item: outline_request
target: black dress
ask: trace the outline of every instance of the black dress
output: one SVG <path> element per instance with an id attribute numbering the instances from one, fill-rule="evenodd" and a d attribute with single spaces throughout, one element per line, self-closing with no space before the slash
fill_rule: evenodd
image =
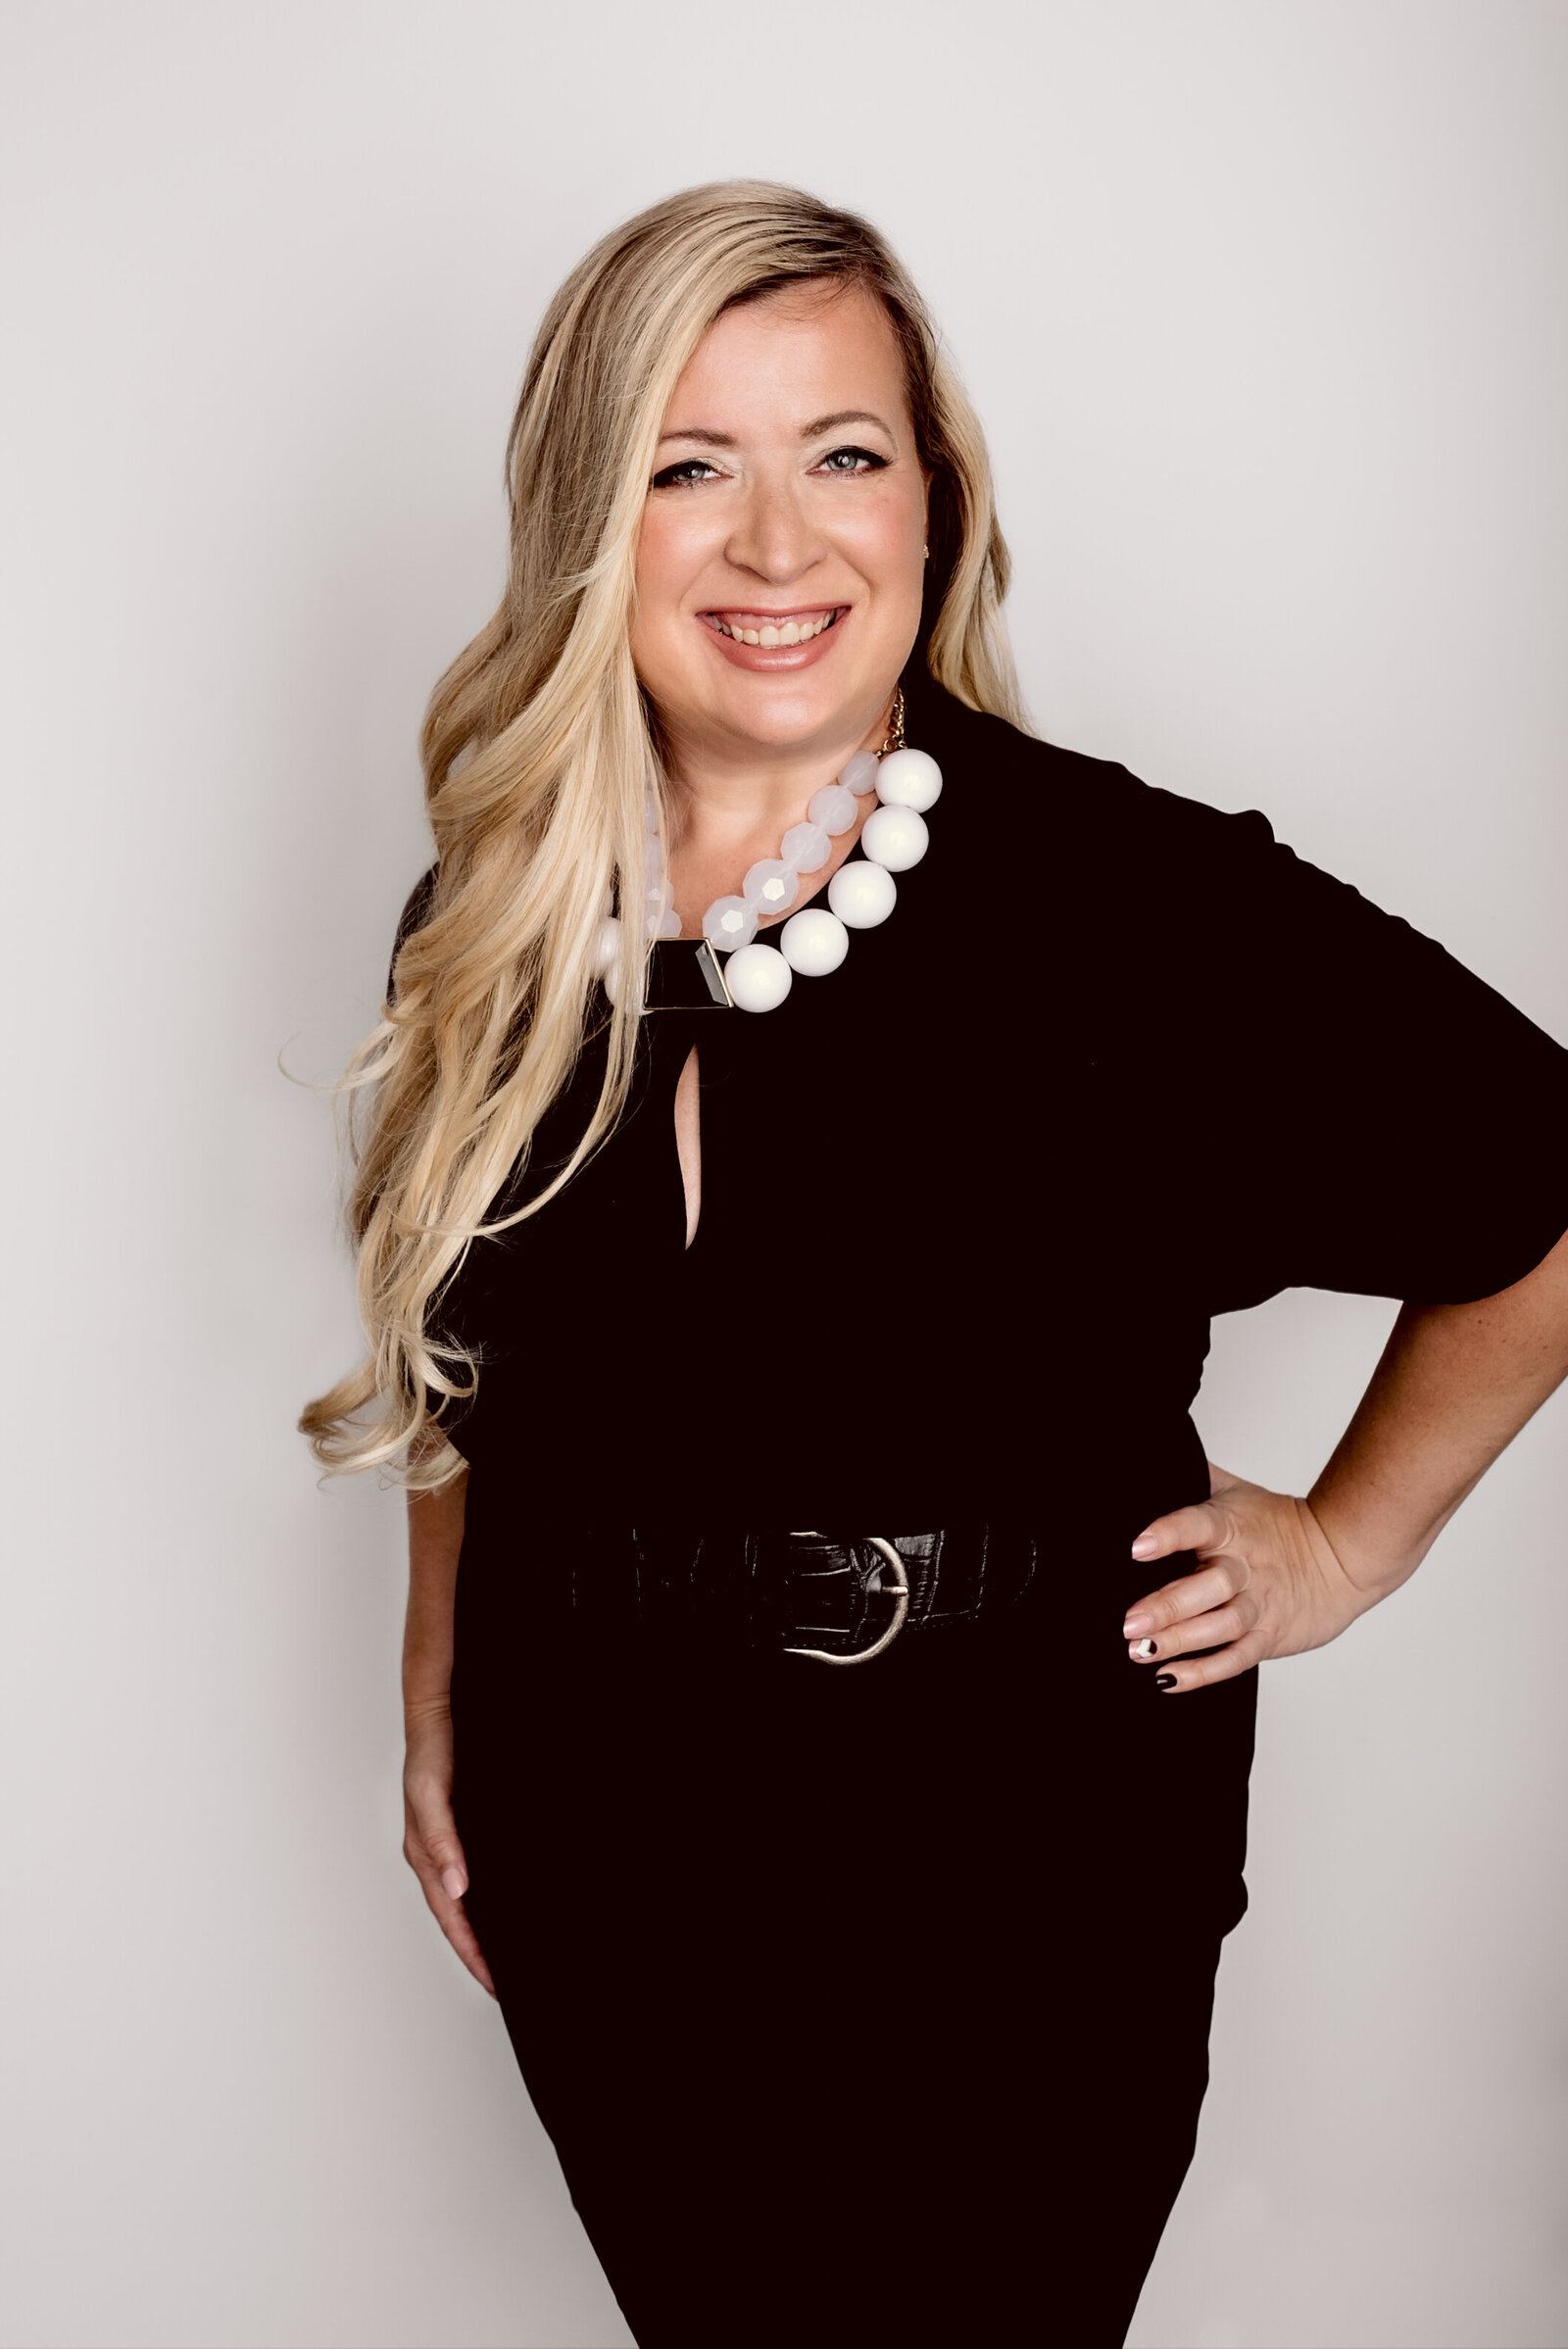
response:
<path id="1" fill-rule="evenodd" d="M 1212 1316 L 1298 1284 L 1435 1301 L 1490 1295 L 1529 1272 L 1568 1226 L 1568 1054 L 1433 943 L 1275 844 L 1262 815 L 1224 815 L 975 714 L 911 671 L 907 735 L 944 768 L 928 855 L 840 969 L 759 1017 L 709 1003 L 688 941 L 659 946 L 634 1107 L 605 1150 L 537 1219 L 474 1250 L 443 1312 L 482 1358 L 477 1400 L 452 1430 L 471 1468 L 455 1625 L 456 1809 L 471 1871 L 470 1908 L 529 2089 L 639 2348 L 1120 2341 L 1194 2146 L 1219 1941 L 1240 1918 L 1255 1674 L 1168 1700 L 1119 1636 L 1126 1603 L 1187 1563 L 1139 1568 L 1128 1545 L 1152 1516 L 1207 1495 L 1204 1451 L 1191 1421 Z M 959 1591 L 853 1670 L 785 1653 L 766 1596 L 787 1583 L 800 1528 L 843 1538 L 946 1536 Z M 689 1251 L 671 1103 L 691 1044 L 701 1047 L 702 1214 Z M 527 1184 L 563 1157 L 598 1088 L 601 1043 L 541 1129 Z"/>

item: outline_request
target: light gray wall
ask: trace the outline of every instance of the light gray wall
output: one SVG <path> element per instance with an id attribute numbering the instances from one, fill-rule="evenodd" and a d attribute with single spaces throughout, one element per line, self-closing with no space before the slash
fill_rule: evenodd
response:
<path id="1" fill-rule="evenodd" d="M 6 1739 L 7 2344 L 598 2346 L 627 2339 L 514 2076 L 499 2017 L 444 1951 L 399 1858 L 398 1504 L 365 1486 L 319 1493 L 290 1420 L 355 1346 L 325 1105 L 273 1068 L 330 1072 L 374 1012 L 394 912 L 424 858 L 413 740 L 429 683 L 491 608 L 502 568 L 499 453 L 527 337 L 552 285 L 597 232 L 669 187 L 737 171 L 792 177 L 877 217 L 925 283 L 992 429 L 1018 571 L 1014 631 L 1040 729 L 1227 807 L 1260 803 L 1290 842 L 1438 936 L 1564 1037 L 1565 11 L 1557 4 L 874 4 L 831 9 L 430 4 L 34 5 L 7 11 L 11 551 L 7 952 L 16 1140 L 6 1157 L 11 1456 Z M 1250 1918 L 1226 1955 L 1203 2141 L 1133 2332 L 1140 2349 L 1566 2342 L 1562 1620 L 1562 1410 L 1528 1431 L 1404 1594 L 1333 1650 L 1265 1673 Z M 1217 1457 L 1263 1480 L 1304 1486 L 1352 1403 L 1393 1309 L 1307 1294 L 1221 1327 L 1200 1424 Z M 1128 1839 L 1156 1898 L 1190 1833 L 1152 1793 Z M 1193 1125 L 1226 1132 L 1221 1069 Z M 1250 1179 L 1229 1133 L 1214 1182 Z"/>

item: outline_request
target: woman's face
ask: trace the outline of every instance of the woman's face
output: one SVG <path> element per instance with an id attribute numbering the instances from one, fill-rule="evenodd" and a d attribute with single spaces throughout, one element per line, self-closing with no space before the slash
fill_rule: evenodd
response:
<path id="1" fill-rule="evenodd" d="M 861 288 L 805 286 L 725 313 L 709 331 L 680 379 L 665 419 L 640 535 L 632 649 L 638 675 L 662 715 L 678 756 L 714 759 L 844 753 L 876 724 L 914 642 L 921 608 L 927 485 L 918 462 L 899 348 L 882 304 Z"/>

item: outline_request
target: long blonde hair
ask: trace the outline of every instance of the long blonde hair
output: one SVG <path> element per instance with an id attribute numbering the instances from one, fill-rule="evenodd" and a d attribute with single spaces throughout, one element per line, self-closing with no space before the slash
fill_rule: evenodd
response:
<path id="1" fill-rule="evenodd" d="M 531 352 L 506 453 L 512 516 L 510 577 L 499 611 L 436 685 L 421 732 L 426 799 L 438 858 L 432 894 L 397 955 L 394 996 L 341 1082 L 362 1102 L 350 1210 L 368 1359 L 305 1410 L 300 1425 L 329 1471 L 394 1466 L 412 1486 L 443 1485 L 463 1464 L 443 1438 L 448 1406 L 473 1394 L 476 1366 L 434 1328 L 442 1293 L 473 1243 L 540 1211 L 611 1134 L 629 1097 L 647 947 L 640 920 L 623 920 L 600 1099 L 569 1160 L 525 1205 L 485 1221 L 608 1007 L 599 988 L 599 944 L 612 903 L 641 906 L 645 794 L 658 775 L 654 731 L 629 653 L 638 534 L 659 435 L 675 384 L 708 328 L 724 309 L 808 279 L 861 283 L 883 301 L 903 353 L 919 458 L 931 476 L 929 583 L 920 640 L 931 674 L 966 705 L 1016 719 L 1017 692 L 1000 612 L 1009 576 L 983 436 L 916 290 L 882 237 L 862 220 L 784 185 L 735 180 L 682 191 L 610 233 L 578 264 L 550 304 Z"/>

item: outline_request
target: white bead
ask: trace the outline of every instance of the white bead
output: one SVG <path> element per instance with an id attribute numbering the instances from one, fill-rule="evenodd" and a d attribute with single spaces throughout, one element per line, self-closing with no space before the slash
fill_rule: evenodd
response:
<path id="1" fill-rule="evenodd" d="M 922 816 L 913 808 L 896 804 L 877 807 L 867 820 L 860 834 L 861 847 L 866 857 L 894 872 L 906 870 L 917 863 L 925 854 L 929 843 L 929 833 Z"/>
<path id="2" fill-rule="evenodd" d="M 618 963 L 621 948 L 621 927 L 618 919 L 611 915 L 601 922 L 595 946 L 595 969 L 601 972 Z"/>
<path id="3" fill-rule="evenodd" d="M 868 751 L 861 751 L 854 755 L 840 773 L 839 781 L 842 786 L 858 795 L 866 794 L 876 788 L 879 762 L 875 754 Z"/>
<path id="4" fill-rule="evenodd" d="M 808 802 L 807 813 L 809 820 L 820 825 L 831 835 L 836 836 L 851 828 L 858 819 L 858 809 L 855 794 L 837 782 L 820 787 Z"/>
<path id="5" fill-rule="evenodd" d="M 755 938 L 758 925 L 757 911 L 738 896 L 729 895 L 711 902 L 703 917 L 704 936 L 716 948 L 725 951 L 744 949 Z"/>
<path id="6" fill-rule="evenodd" d="M 831 853 L 831 839 L 825 828 L 818 823 L 807 821 L 791 827 L 784 835 L 780 853 L 783 860 L 802 873 L 813 873 L 826 861 Z"/>
<path id="7" fill-rule="evenodd" d="M 795 869 L 781 858 L 762 858 L 753 863 L 744 875 L 742 892 L 745 903 L 760 913 L 776 914 L 787 911 L 799 894 L 799 876 Z"/>
<path id="8" fill-rule="evenodd" d="M 849 941 L 846 925 L 830 911 L 811 905 L 796 913 L 784 924 L 780 936 L 780 951 L 792 969 L 806 976 L 823 976 L 837 968 L 847 955 Z"/>
<path id="9" fill-rule="evenodd" d="M 664 912 L 656 934 L 660 939 L 670 939 L 679 937 L 681 929 L 681 918 L 678 912 L 671 906 Z"/>
<path id="10" fill-rule="evenodd" d="M 736 1006 L 751 1012 L 764 1012 L 777 1006 L 788 995 L 792 982 L 792 969 L 781 954 L 771 946 L 756 943 L 747 945 L 731 955 L 724 969 L 725 984 Z"/>
<path id="11" fill-rule="evenodd" d="M 842 864 L 829 881 L 827 895 L 833 914 L 851 929 L 867 929 L 881 923 L 892 913 L 898 891 L 892 873 L 881 864 L 852 859 Z"/>
<path id="12" fill-rule="evenodd" d="M 881 762 L 874 785 L 882 805 L 904 807 L 922 813 L 936 803 L 942 788 L 941 770 L 934 759 L 918 749 L 906 748 L 890 754 Z"/>

